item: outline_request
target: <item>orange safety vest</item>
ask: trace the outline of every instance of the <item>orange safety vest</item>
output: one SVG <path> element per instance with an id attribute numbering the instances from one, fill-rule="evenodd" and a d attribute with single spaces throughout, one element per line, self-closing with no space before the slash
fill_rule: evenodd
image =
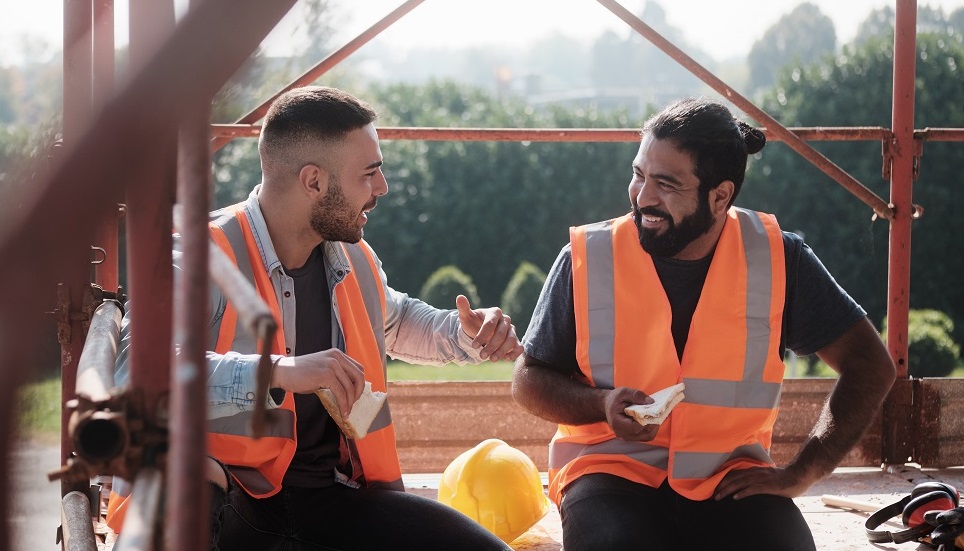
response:
<path id="1" fill-rule="evenodd" d="M 278 420 L 260 440 L 248 436 L 250 411 L 208 421 L 208 453 L 224 463 L 231 475 L 248 494 L 257 498 L 270 497 L 280 490 L 282 480 L 297 448 L 296 419 L 293 393 L 287 392 L 281 406 L 275 410 Z M 333 298 L 345 343 L 345 353 L 363 365 L 365 378 L 372 386 L 372 391 L 386 392 L 386 355 L 384 338 L 385 298 L 383 285 L 373 254 L 366 242 L 355 244 L 340 243 L 352 268 L 334 288 Z M 259 295 L 268 305 L 279 326 L 271 353 L 285 355 L 284 333 L 276 294 L 263 260 L 243 203 L 215 212 L 209 225 L 212 239 L 234 263 L 245 277 L 254 284 Z M 343 438 L 342 443 L 347 449 L 353 480 L 364 486 L 404 490 L 390 411 L 387 399 L 365 437 L 357 440 Z M 235 308 L 229 301 L 220 320 L 212 329 L 212 350 L 221 354 L 231 351 L 246 354 L 258 353 L 256 339 L 247 328 L 238 329 L 239 316 Z M 112 492 L 107 515 L 108 524 L 117 532 L 122 521 L 128 499 Z"/>
<path id="2" fill-rule="evenodd" d="M 729 470 L 774 464 L 768 455 L 784 372 L 780 348 L 786 281 L 782 233 L 774 216 L 731 207 L 719 240 L 691 324 L 682 360 L 678 358 L 671 331 L 672 311 L 650 256 L 641 248 L 631 215 L 571 229 L 573 295 L 577 337 L 576 355 L 580 370 L 592 385 L 600 388 L 633 387 L 650 394 L 679 382 L 685 383 L 684 398 L 649 443 L 618 439 L 606 421 L 581 426 L 559 425 L 549 447 L 549 496 L 559 505 L 563 488 L 584 474 L 608 473 L 656 488 L 668 477 L 673 490 L 692 500 L 707 500 Z"/>

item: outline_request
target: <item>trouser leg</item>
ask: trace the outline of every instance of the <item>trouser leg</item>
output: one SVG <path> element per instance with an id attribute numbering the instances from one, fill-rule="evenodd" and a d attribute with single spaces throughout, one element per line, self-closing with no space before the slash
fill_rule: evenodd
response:
<path id="1" fill-rule="evenodd" d="M 566 488 L 560 507 L 563 532 L 563 546 L 565 551 L 654 550 L 681 549 L 672 542 L 672 531 L 667 529 L 672 522 L 668 512 L 671 508 L 671 497 L 662 491 L 608 474 L 591 474 L 580 477 Z"/>
<path id="2" fill-rule="evenodd" d="M 563 531 L 563 544 L 566 551 L 621 549 L 670 550 L 692 550 L 726 548 L 755 549 L 770 551 L 813 551 L 815 546 L 812 534 L 799 509 L 791 498 L 769 495 L 752 496 L 738 500 L 733 499 L 693 501 L 679 495 L 665 482 L 660 488 L 653 488 L 608 474 L 593 474 L 581 477 L 566 488 L 560 508 Z"/>

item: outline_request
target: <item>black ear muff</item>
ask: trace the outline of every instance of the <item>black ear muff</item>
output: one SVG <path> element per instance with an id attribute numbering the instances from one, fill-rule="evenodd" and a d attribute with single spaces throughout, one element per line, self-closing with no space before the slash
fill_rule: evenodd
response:
<path id="1" fill-rule="evenodd" d="M 935 527 L 924 520 L 925 513 L 934 510 L 947 510 L 955 508 L 959 502 L 959 493 L 953 486 L 940 482 L 925 482 L 917 485 L 909 495 L 873 513 L 865 522 L 865 528 L 868 539 L 873 543 L 902 543 L 919 540 L 928 535 Z M 881 524 L 899 514 L 906 529 L 895 532 L 876 530 Z"/>

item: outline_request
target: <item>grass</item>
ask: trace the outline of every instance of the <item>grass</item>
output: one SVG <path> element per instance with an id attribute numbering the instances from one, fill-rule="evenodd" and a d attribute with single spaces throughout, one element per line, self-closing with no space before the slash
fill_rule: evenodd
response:
<path id="1" fill-rule="evenodd" d="M 59 441 L 61 429 L 61 380 L 59 376 L 27 384 L 22 387 L 18 393 L 18 411 L 20 411 L 20 435 L 28 439 Z"/>
<path id="2" fill-rule="evenodd" d="M 476 365 L 467 365 L 461 366 L 453 364 L 442 366 L 433 366 L 415 365 L 397 361 L 389 361 L 388 366 L 388 381 L 405 381 L 418 380 L 473 381 L 477 380 L 494 381 L 511 381 L 513 366 L 513 362 L 486 362 Z"/>

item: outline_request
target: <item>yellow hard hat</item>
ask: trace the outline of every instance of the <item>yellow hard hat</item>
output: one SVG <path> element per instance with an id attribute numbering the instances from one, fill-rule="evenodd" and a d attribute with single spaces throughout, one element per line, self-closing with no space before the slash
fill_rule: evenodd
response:
<path id="1" fill-rule="evenodd" d="M 507 543 L 519 537 L 543 517 L 549 510 L 549 502 L 544 492 L 538 470 L 530 458 L 523 452 L 498 439 L 488 439 L 458 456 L 444 471 L 439 485 L 438 500 L 464 513 Z"/>

